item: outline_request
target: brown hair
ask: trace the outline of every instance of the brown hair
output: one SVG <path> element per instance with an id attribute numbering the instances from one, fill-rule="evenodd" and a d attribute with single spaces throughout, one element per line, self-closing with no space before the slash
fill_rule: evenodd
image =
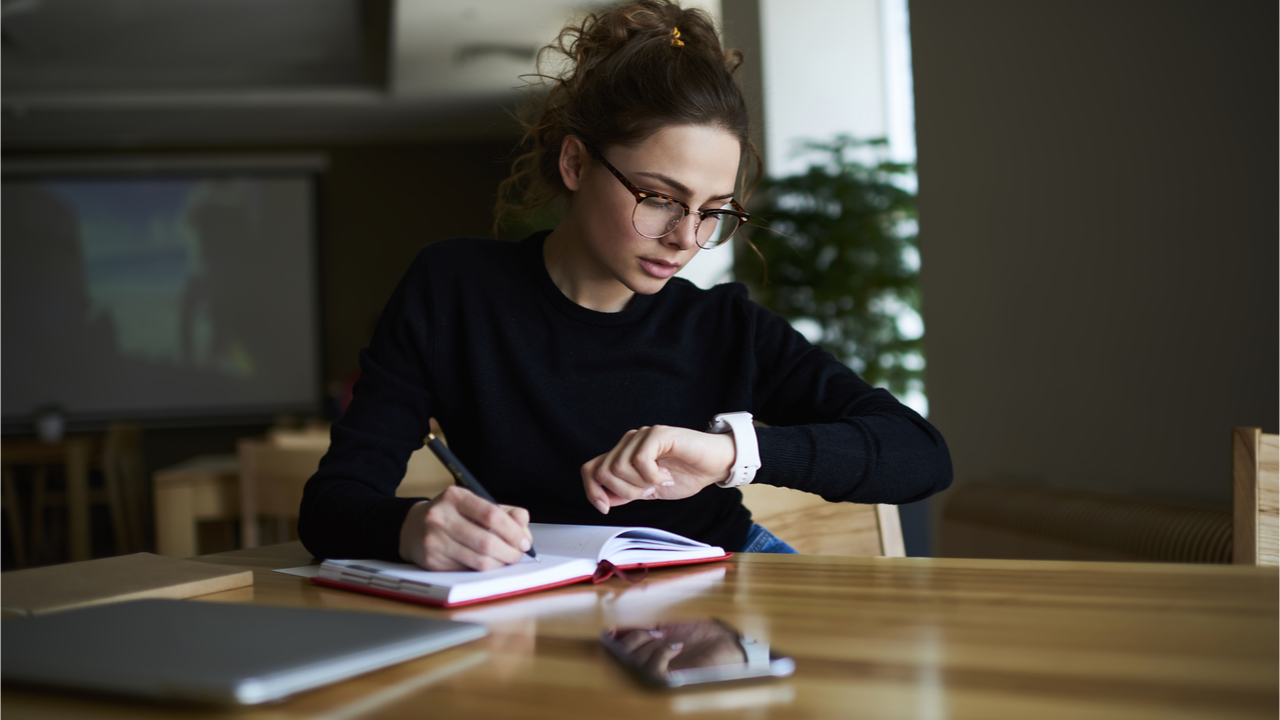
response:
<path id="1" fill-rule="evenodd" d="M 533 87 L 551 86 L 546 95 L 527 104 L 519 117 L 525 131 L 521 146 L 527 148 L 514 162 L 511 175 L 500 185 L 495 214 L 499 222 L 508 214 L 522 214 L 568 194 L 559 171 L 559 157 L 564 138 L 573 134 L 600 151 L 616 145 L 633 146 L 665 127 L 679 125 L 705 125 L 722 128 L 738 138 L 743 149 L 755 162 L 754 184 L 760 179 L 761 156 L 750 139 L 747 104 L 733 74 L 743 59 L 739 50 L 723 51 L 713 20 L 700 9 L 684 9 L 670 0 L 640 0 L 588 15 L 579 23 L 566 26 L 556 40 L 541 50 Z M 541 74 L 547 54 L 562 55 L 568 62 L 560 74 Z M 745 186 L 746 166 L 741 177 Z"/>

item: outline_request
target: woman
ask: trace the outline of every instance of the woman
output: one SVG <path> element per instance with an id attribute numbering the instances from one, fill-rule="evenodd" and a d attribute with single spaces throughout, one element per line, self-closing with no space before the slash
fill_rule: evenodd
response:
<path id="1" fill-rule="evenodd" d="M 752 522 L 734 486 L 753 481 L 812 491 L 831 501 L 910 503 L 948 486 L 952 475 L 944 439 L 924 419 L 802 338 L 786 321 L 751 302 L 741 284 L 727 284 L 705 291 L 672 276 L 698 252 L 726 240 L 747 216 L 734 198 L 741 158 L 758 155 L 749 140 L 747 108 L 732 73 L 741 55 L 723 52 L 710 18 L 665 0 L 643 0 L 594 15 L 566 29 L 551 47 L 570 60 L 527 124 L 527 151 L 502 189 L 508 197 L 523 187 L 524 208 L 565 197 L 568 207 L 559 226 L 514 243 L 468 238 L 432 243 L 421 252 L 384 310 L 371 344 L 361 355 L 361 377 L 348 412 L 333 427 L 331 448 L 305 490 L 299 526 L 301 539 L 316 556 L 399 559 L 437 570 L 494 568 L 518 560 L 530 544 L 528 522 L 655 526 L 736 551 L 791 550 Z M 421 446 L 431 417 L 438 419 L 456 453 L 505 506 L 494 506 L 461 488 L 451 488 L 431 501 L 393 496 L 410 454 Z M 756 431 L 742 414 L 722 418 L 715 433 L 703 431 L 711 421 L 739 410 L 769 425 Z"/>

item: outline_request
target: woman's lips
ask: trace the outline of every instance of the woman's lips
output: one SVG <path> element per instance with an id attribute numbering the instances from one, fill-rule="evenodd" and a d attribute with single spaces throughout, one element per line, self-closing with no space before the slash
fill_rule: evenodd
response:
<path id="1" fill-rule="evenodd" d="M 653 258 L 640 258 L 639 261 L 643 269 L 652 276 L 659 279 L 668 279 L 674 275 L 680 268 L 680 264 Z"/>

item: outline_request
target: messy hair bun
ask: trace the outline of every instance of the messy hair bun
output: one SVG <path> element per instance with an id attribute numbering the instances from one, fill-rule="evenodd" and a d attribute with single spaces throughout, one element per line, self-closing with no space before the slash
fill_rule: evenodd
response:
<path id="1" fill-rule="evenodd" d="M 563 139 L 572 134 L 600 150 L 614 146 L 633 146 L 667 126 L 704 125 L 722 128 L 738 138 L 743 149 L 760 167 L 760 155 L 750 140 L 747 104 L 733 73 L 743 60 L 739 50 L 723 50 L 713 20 L 700 9 L 684 9 L 671 0 L 640 0 L 588 15 L 579 23 L 566 26 L 556 40 L 540 51 L 536 87 L 550 86 L 547 93 L 525 107 L 520 118 L 525 131 L 522 146 L 527 149 L 515 159 L 511 175 L 500 186 L 496 217 L 527 211 L 567 194 L 558 166 Z M 550 58 L 564 61 L 564 69 L 552 75 L 540 72 Z"/>

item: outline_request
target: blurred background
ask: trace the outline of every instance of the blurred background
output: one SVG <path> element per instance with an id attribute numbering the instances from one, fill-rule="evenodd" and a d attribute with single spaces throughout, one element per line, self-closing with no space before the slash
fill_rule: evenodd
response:
<path id="1" fill-rule="evenodd" d="M 746 54 L 742 77 L 771 176 L 752 207 L 764 224 L 787 222 L 807 193 L 852 186 L 842 218 L 872 189 L 898 198 L 890 211 L 866 216 L 879 232 L 829 245 L 791 230 L 776 258 L 810 258 L 766 280 L 729 247 L 702 254 L 686 274 L 703 285 L 737 279 L 858 370 L 928 415 L 948 439 L 956 468 L 956 490 L 900 510 L 908 555 L 946 553 L 939 530 L 948 494 L 987 481 L 1214 507 L 1231 505 L 1230 428 L 1253 425 L 1275 433 L 1280 415 L 1275 6 L 1186 0 L 1034 4 L 997 0 L 949 3 L 878 0 L 708 0 L 695 3 L 720 19 L 727 44 Z M 158 547 L 164 504 L 210 492 L 205 519 L 240 516 L 232 481 L 247 438 L 276 437 L 304 445 L 338 412 L 380 309 L 419 248 L 440 238 L 493 234 L 492 206 L 519 136 L 513 112 L 537 52 L 570 19 L 608 3 L 525 0 L 7 0 L 3 1 L 3 237 L 2 416 L 5 445 L 5 567 Z M 197 522 L 193 549 L 207 551 L 245 536 Z"/>

